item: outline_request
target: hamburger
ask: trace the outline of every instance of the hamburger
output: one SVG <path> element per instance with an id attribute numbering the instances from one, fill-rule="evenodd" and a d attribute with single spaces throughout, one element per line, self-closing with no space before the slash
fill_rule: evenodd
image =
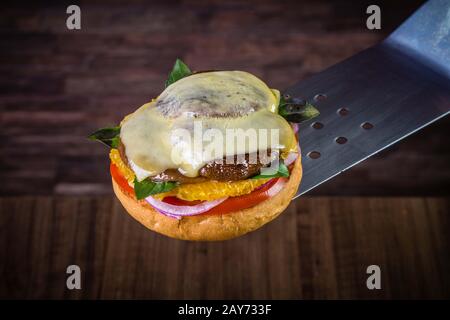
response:
<path id="1" fill-rule="evenodd" d="M 246 71 L 212 71 L 192 72 L 186 64 L 177 59 L 161 94 L 125 117 L 118 126 L 99 129 L 88 137 L 92 140 L 100 141 L 110 148 L 110 170 L 114 193 L 128 213 L 147 228 L 170 237 L 187 240 L 212 241 L 230 239 L 257 229 L 278 216 L 289 204 L 298 189 L 302 176 L 301 156 L 297 136 L 298 123 L 318 115 L 318 111 L 309 103 L 303 99 L 280 94 L 279 90 L 271 89 L 261 80 Z"/>

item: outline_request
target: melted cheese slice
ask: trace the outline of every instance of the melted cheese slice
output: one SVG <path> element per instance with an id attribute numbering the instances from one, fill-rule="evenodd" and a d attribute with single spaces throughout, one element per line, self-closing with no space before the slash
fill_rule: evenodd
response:
<path id="1" fill-rule="evenodd" d="M 168 169 L 177 169 L 183 174 L 190 177 L 198 176 L 198 172 L 207 162 L 229 156 L 251 153 L 270 148 L 286 153 L 296 149 L 296 142 L 294 134 L 288 122 L 278 114 L 279 92 L 268 88 L 266 84 L 256 77 L 246 72 L 238 71 L 218 71 L 194 74 L 178 81 L 167 87 L 156 100 L 144 105 L 122 121 L 120 137 L 125 149 L 130 166 L 139 180 L 156 175 Z M 243 133 L 245 142 L 234 140 L 234 144 L 230 145 L 228 137 L 239 132 Z M 271 129 L 276 129 L 277 134 L 273 137 Z"/>

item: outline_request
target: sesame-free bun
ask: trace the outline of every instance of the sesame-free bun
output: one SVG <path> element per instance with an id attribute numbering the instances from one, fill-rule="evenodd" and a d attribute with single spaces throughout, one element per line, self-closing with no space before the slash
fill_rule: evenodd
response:
<path id="1" fill-rule="evenodd" d="M 143 200 L 139 201 L 122 190 L 116 182 L 112 179 L 113 188 L 117 197 L 128 213 L 142 224 L 149 229 L 170 237 L 184 240 L 203 241 L 216 241 L 229 239 L 240 236 L 249 232 L 257 229 L 277 217 L 289 204 L 296 192 L 300 183 L 302 175 L 301 157 L 299 156 L 295 162 L 288 181 L 284 188 L 276 195 L 252 207 L 224 214 L 202 214 L 195 216 L 189 216 L 183 217 L 179 220 L 164 215 L 158 212 Z"/>

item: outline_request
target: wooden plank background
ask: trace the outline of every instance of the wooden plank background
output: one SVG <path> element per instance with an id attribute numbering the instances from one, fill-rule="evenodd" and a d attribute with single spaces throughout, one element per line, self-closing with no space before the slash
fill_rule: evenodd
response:
<path id="1" fill-rule="evenodd" d="M 381 299 L 396 298 L 450 298 L 450 233 L 449 200 L 441 198 L 415 198 L 305 197 L 295 200 L 284 214 L 258 231 L 230 241 L 211 243 L 178 241 L 150 232 L 126 214 L 118 202 L 109 197 L 20 197 L 22 198 L 0 198 L 0 298 L 54 298 L 85 299 L 102 298 L 215 299 L 219 298 L 250 299 L 346 298 Z M 82 290 L 69 291 L 65 287 L 67 265 L 78 264 L 82 271 Z M 381 267 L 381 290 L 367 290 L 366 285 L 366 267 L 373 264 Z"/>

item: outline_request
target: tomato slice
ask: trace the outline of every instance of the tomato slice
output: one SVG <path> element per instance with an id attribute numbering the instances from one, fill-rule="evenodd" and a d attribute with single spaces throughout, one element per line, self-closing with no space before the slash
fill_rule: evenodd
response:
<path id="1" fill-rule="evenodd" d="M 131 187 L 128 183 L 128 182 L 120 172 L 117 166 L 112 163 L 110 163 L 110 171 L 111 175 L 115 181 L 121 188 L 122 190 L 131 195 L 134 195 L 134 188 Z"/>
<path id="2" fill-rule="evenodd" d="M 271 196 L 267 191 L 281 178 L 275 178 L 270 180 L 265 184 L 255 190 L 249 194 L 244 195 L 236 197 L 231 197 L 226 200 L 217 206 L 208 211 L 202 214 L 224 214 L 252 207 L 270 198 Z"/>

